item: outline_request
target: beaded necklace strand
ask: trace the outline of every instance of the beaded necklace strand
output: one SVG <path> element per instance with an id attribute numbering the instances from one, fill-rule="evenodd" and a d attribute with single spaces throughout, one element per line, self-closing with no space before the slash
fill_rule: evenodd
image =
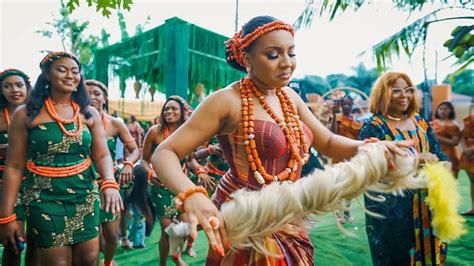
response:
<path id="1" fill-rule="evenodd" d="M 106 127 L 107 121 L 105 112 L 102 112 L 102 124 L 105 131 Z"/>
<path id="2" fill-rule="evenodd" d="M 62 132 L 66 135 L 70 137 L 75 137 L 82 133 L 82 124 L 80 114 L 80 109 L 79 105 L 75 102 L 73 100 L 72 105 L 74 112 L 74 114 L 72 119 L 62 119 L 57 113 L 55 109 L 51 98 L 49 96 L 45 101 L 45 106 L 48 113 L 58 124 Z M 64 126 L 64 124 L 69 124 L 72 123 L 76 123 L 77 125 L 77 129 L 75 132 L 66 130 Z"/>
<path id="3" fill-rule="evenodd" d="M 265 100 L 265 98 L 250 79 L 244 77 L 240 83 L 240 89 L 242 109 L 242 119 L 245 149 L 247 153 L 248 161 L 255 178 L 261 184 L 265 184 L 266 181 L 279 181 L 288 180 L 295 181 L 298 167 L 303 165 L 309 160 L 309 147 L 306 141 L 300 120 L 296 108 L 287 94 L 282 88 L 277 88 L 276 93 L 283 111 L 284 119 L 278 117 Z M 255 113 L 253 95 L 257 98 L 260 104 L 265 110 L 280 127 L 284 133 L 290 149 L 290 158 L 285 170 L 273 176 L 267 173 L 261 161 L 257 150 L 254 132 L 255 118 Z M 302 148 L 304 154 L 302 158 L 300 152 Z"/>

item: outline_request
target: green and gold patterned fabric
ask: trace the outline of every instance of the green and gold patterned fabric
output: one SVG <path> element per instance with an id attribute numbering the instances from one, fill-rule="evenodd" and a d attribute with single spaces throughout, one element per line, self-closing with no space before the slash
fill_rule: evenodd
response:
<path id="1" fill-rule="evenodd" d="M 47 248 L 74 245 L 97 237 L 99 225 L 99 195 L 96 175 L 92 166 L 79 174 L 65 177 L 45 177 L 26 170 L 27 178 L 24 182 L 24 191 L 23 202 L 26 207 L 27 220 L 37 246 L 41 248 Z M 83 127 L 82 133 L 74 137 L 69 137 L 63 134 L 56 122 L 47 122 L 36 126 L 29 130 L 27 159 L 40 166 L 57 167 L 63 167 L 77 164 L 90 156 L 92 137 L 87 127 Z M 66 124 L 65 128 L 72 131 L 74 124 Z"/>

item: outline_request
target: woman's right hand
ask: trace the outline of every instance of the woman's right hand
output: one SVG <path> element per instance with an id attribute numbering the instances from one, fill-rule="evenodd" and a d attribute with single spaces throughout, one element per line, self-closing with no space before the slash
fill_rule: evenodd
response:
<path id="1" fill-rule="evenodd" d="M 224 222 L 223 218 L 216 207 L 208 197 L 201 193 L 195 193 L 186 198 L 183 204 L 184 210 L 190 221 L 191 237 L 195 240 L 197 237 L 197 226 L 200 225 L 208 238 L 209 244 L 215 252 L 223 257 L 225 256 L 225 249 L 229 249 L 230 246 L 226 236 Z M 220 223 L 218 227 L 212 227 L 209 221 L 213 217 L 217 217 Z"/>
<path id="2" fill-rule="evenodd" d="M 18 249 L 17 240 L 23 241 L 24 243 L 24 237 L 19 229 L 18 224 L 14 221 L 6 224 L 0 225 L 0 238 L 2 243 L 4 247 L 10 246 L 15 254 L 19 254 L 20 251 Z"/>
<path id="3" fill-rule="evenodd" d="M 418 154 L 419 158 L 421 164 L 423 164 L 427 162 L 435 162 L 439 161 L 439 159 L 436 155 L 432 153 L 426 152 L 427 153 L 422 153 Z"/>

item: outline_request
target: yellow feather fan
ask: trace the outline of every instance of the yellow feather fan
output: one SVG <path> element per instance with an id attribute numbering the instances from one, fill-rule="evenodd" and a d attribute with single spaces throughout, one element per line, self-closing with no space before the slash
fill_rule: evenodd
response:
<path id="1" fill-rule="evenodd" d="M 428 163 L 422 168 L 421 173 L 428 181 L 428 195 L 425 200 L 430 209 L 433 214 L 432 225 L 435 231 L 435 233 L 440 239 L 448 242 L 457 239 L 462 235 L 466 233 L 464 226 L 465 219 L 459 215 L 458 210 L 461 201 L 461 197 L 458 191 L 457 182 L 454 178 L 452 172 L 441 162 L 435 163 Z"/>

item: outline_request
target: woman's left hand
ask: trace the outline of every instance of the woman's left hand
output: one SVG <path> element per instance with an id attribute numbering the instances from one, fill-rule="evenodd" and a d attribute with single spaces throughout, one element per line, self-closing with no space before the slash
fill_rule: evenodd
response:
<path id="1" fill-rule="evenodd" d="M 119 178 L 119 184 L 121 185 L 125 185 L 130 183 L 132 179 L 132 174 L 133 170 L 131 166 L 127 164 L 128 165 L 124 165 L 120 173 Z"/>
<path id="2" fill-rule="evenodd" d="M 202 173 L 198 174 L 198 179 L 203 185 L 207 190 L 214 190 L 215 186 L 216 186 L 216 182 L 214 178 L 209 175 L 205 173 Z"/>
<path id="3" fill-rule="evenodd" d="M 105 212 L 107 212 L 111 211 L 114 215 L 124 210 L 123 203 L 120 194 L 118 190 L 113 188 L 106 188 L 102 193 L 102 208 L 103 208 Z"/>

